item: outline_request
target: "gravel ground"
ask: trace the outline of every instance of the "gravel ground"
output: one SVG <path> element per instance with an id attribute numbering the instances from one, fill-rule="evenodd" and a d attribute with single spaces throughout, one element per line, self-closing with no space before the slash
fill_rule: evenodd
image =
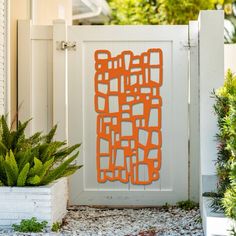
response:
<path id="1" fill-rule="evenodd" d="M 50 236 L 57 235 L 67 235 L 74 236 L 72 235 L 91 236 L 101 235 L 114 236 L 154 236 L 156 235 L 165 236 L 189 235 L 194 236 L 203 236 L 200 214 L 198 208 L 188 211 L 175 207 L 150 208 L 136 209 L 107 209 L 84 207 L 70 207 L 64 222 L 63 228 L 60 233 L 29 234 L 17 234 L 7 230 L 0 231 L 0 235 L 46 235 Z"/>

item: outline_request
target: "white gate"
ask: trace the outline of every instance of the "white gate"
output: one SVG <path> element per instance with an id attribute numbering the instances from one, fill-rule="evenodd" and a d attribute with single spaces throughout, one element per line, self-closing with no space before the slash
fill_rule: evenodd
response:
<path id="1" fill-rule="evenodd" d="M 68 74 L 63 84 L 58 83 L 54 91 L 57 98 L 65 91 L 63 86 L 68 86 L 68 116 L 65 114 L 65 121 L 68 125 L 68 139 L 70 144 L 82 142 L 83 150 L 79 158 L 84 167 L 71 179 L 72 202 L 81 204 L 104 205 L 154 205 L 167 203 L 174 203 L 179 200 L 188 198 L 188 124 L 188 81 L 188 50 L 185 46 L 188 42 L 188 26 L 77 26 L 67 27 L 67 41 L 70 45 L 67 51 L 67 64 L 62 59 L 64 52 L 58 48 L 54 52 L 57 59 L 54 71 L 58 75 L 54 78 L 58 81 L 65 70 Z M 65 25 L 58 22 L 55 33 L 59 38 L 54 39 L 56 45 L 65 32 Z M 59 112 L 58 122 L 61 120 L 61 102 L 59 101 L 56 106 Z M 76 44 L 75 48 L 70 48 L 71 44 Z"/>
<path id="2" fill-rule="evenodd" d="M 55 21 L 53 26 L 36 26 L 25 20 L 19 23 L 19 73 L 18 104 L 22 106 L 19 111 L 19 118 L 23 121 L 33 116 L 34 120 L 28 130 L 29 134 L 39 130 L 48 131 L 54 122 L 60 126 L 56 138 L 68 140 L 69 144 L 83 143 L 78 161 L 84 167 L 70 179 L 70 203 L 84 205 L 150 205 L 172 204 L 188 198 L 199 200 L 199 157 L 200 153 L 199 140 L 200 120 L 203 128 L 205 123 L 199 113 L 199 103 L 204 100 L 208 101 L 214 82 L 208 85 L 207 68 L 203 62 L 208 46 L 207 35 L 215 32 L 213 28 L 209 31 L 205 26 L 209 20 L 221 19 L 223 15 L 205 10 L 199 26 L 199 21 L 194 21 L 188 26 L 68 26 L 61 20 Z M 208 137 L 213 137 L 215 129 L 210 124 L 201 133 L 204 139 L 204 131 Z M 201 76 L 201 86 L 207 84 L 207 91 L 204 88 L 199 101 L 199 71 Z M 217 48 L 221 41 L 211 45 L 212 51 Z M 209 101 L 204 107 L 210 111 L 212 105 Z M 200 49 L 198 47 L 200 27 Z M 201 57 L 197 56 L 201 51 Z"/>

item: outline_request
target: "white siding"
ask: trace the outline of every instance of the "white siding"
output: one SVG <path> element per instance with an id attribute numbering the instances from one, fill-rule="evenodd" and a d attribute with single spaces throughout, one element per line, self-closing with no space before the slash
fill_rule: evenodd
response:
<path id="1" fill-rule="evenodd" d="M 6 11 L 7 7 L 6 6 L 6 0 L 0 0 L 0 114 L 4 114 L 5 112 L 5 103 L 6 105 L 5 96 L 5 91 L 6 85 L 5 87 L 6 79 Z"/>

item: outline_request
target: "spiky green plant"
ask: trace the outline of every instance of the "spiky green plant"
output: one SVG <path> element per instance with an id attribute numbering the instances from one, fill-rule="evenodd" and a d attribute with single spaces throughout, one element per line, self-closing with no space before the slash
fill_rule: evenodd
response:
<path id="1" fill-rule="evenodd" d="M 222 200 L 222 204 L 224 208 L 225 212 L 226 215 L 231 218 L 236 219 L 236 162 L 235 162 L 231 164 L 231 170 L 229 176 L 230 180 L 230 184 L 226 190 L 224 194 L 224 196 Z"/>
<path id="2" fill-rule="evenodd" d="M 30 120 L 23 123 L 19 122 L 16 130 L 12 130 L 7 126 L 6 117 L 2 116 L 0 120 L 0 186 L 36 186 L 49 184 L 55 180 L 65 176 L 69 176 L 82 167 L 76 164 L 72 164 L 79 154 L 80 143 L 72 146 L 67 146 L 65 141 L 55 141 L 53 140 L 57 127 L 55 125 L 48 134 L 44 135 L 41 133 L 36 133 L 30 137 L 26 137 L 25 130 Z"/>
<path id="3" fill-rule="evenodd" d="M 217 192 L 214 195 L 212 203 L 212 207 L 216 210 L 222 210 L 222 199 L 226 191 L 230 185 L 230 180 L 229 176 L 230 174 L 232 161 L 234 161 L 234 154 L 232 151 L 233 146 L 236 144 L 236 135 L 235 111 L 234 107 L 236 103 L 235 104 L 236 88 L 236 76 L 232 74 L 229 70 L 226 75 L 225 81 L 223 86 L 213 93 L 216 102 L 214 108 L 217 118 L 218 126 L 219 130 L 216 136 L 218 143 L 218 154 L 216 162 L 216 166 L 218 178 Z"/>

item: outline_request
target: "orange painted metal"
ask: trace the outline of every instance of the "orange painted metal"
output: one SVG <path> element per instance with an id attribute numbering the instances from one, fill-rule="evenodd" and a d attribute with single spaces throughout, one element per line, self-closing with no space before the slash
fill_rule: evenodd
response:
<path id="1" fill-rule="evenodd" d="M 132 51 L 124 51 L 113 58 L 109 50 L 99 50 L 95 51 L 95 95 L 94 99 L 95 109 L 97 113 L 97 137 L 96 150 L 97 180 L 100 184 L 108 181 L 119 181 L 123 183 L 128 183 L 146 185 L 151 183 L 159 179 L 159 173 L 161 166 L 161 152 L 162 142 L 161 125 L 162 114 L 161 116 L 162 99 L 160 95 L 160 88 L 163 82 L 163 59 L 162 50 L 158 48 L 152 48 L 138 55 L 134 55 Z M 141 169 L 143 173 L 139 173 Z"/>

